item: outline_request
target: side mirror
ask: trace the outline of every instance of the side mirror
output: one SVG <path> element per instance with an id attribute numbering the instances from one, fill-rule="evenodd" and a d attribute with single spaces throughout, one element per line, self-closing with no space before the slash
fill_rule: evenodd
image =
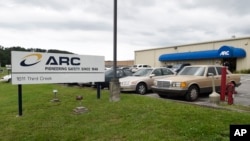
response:
<path id="1" fill-rule="evenodd" d="M 149 77 L 151 78 L 155 76 L 155 74 L 150 74 Z"/>

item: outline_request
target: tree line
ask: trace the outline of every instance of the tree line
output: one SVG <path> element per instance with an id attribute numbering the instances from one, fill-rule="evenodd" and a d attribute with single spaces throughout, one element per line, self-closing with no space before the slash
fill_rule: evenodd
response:
<path id="1" fill-rule="evenodd" d="M 19 51 L 34 52 L 38 52 L 51 53 L 55 53 L 70 54 L 74 54 L 71 52 L 65 51 L 53 49 L 45 50 L 47 49 L 33 48 L 27 48 L 27 49 L 23 47 L 18 46 L 10 47 L 4 47 L 0 45 L 0 67 L 5 67 L 5 65 L 10 65 L 11 63 L 11 51 Z"/>

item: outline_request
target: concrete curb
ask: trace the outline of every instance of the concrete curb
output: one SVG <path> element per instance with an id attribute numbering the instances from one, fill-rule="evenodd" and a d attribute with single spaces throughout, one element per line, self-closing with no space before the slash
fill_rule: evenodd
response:
<path id="1" fill-rule="evenodd" d="M 192 102 L 180 101 L 176 100 L 168 99 L 169 100 L 181 103 L 189 104 L 192 105 L 204 107 L 216 109 L 226 110 L 239 112 L 250 113 L 250 111 L 246 110 L 239 109 L 228 107 L 227 107 L 220 105 L 212 103 L 208 102 L 210 101 L 200 102 Z M 219 102 L 222 103 L 226 103 L 224 102 Z"/>

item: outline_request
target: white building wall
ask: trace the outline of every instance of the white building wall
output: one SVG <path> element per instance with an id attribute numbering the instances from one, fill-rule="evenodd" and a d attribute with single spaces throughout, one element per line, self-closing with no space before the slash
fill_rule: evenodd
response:
<path id="1" fill-rule="evenodd" d="M 224 45 L 231 46 L 239 48 L 243 48 L 246 52 L 246 57 L 244 58 L 237 58 L 236 69 L 237 70 L 250 69 L 250 55 L 247 54 L 250 54 L 250 37 L 245 37 L 243 38 L 236 38 L 232 39 L 215 41 L 199 43 L 191 44 L 176 46 L 167 47 L 150 49 L 146 50 L 135 51 L 135 64 L 146 64 L 150 65 L 154 67 L 164 66 L 171 65 L 178 63 L 183 63 L 187 62 L 193 64 L 218 64 L 222 63 L 222 60 L 218 59 L 198 60 L 178 61 L 174 61 L 160 62 L 159 60 L 159 56 L 163 54 L 177 53 L 180 52 L 193 52 L 207 50 L 217 50 L 222 46 Z"/>
<path id="2" fill-rule="evenodd" d="M 157 64 L 154 64 L 158 61 L 154 61 L 158 59 L 155 57 L 155 51 L 153 50 L 146 50 L 144 51 L 142 52 L 144 53 L 140 53 L 135 55 L 135 59 L 134 64 L 146 64 L 152 66 L 157 66 Z"/>

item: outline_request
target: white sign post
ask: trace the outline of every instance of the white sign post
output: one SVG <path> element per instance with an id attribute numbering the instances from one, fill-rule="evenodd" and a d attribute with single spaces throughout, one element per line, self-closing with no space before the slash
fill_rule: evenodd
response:
<path id="1" fill-rule="evenodd" d="M 49 53 L 29 52 L 25 52 L 11 51 L 12 79 L 12 84 L 18 84 L 18 92 L 19 116 L 22 116 L 22 84 L 33 84 L 56 83 L 67 83 L 88 82 L 100 82 L 104 81 L 104 70 L 105 72 L 104 56 L 77 55 L 73 54 L 63 54 Z"/>

